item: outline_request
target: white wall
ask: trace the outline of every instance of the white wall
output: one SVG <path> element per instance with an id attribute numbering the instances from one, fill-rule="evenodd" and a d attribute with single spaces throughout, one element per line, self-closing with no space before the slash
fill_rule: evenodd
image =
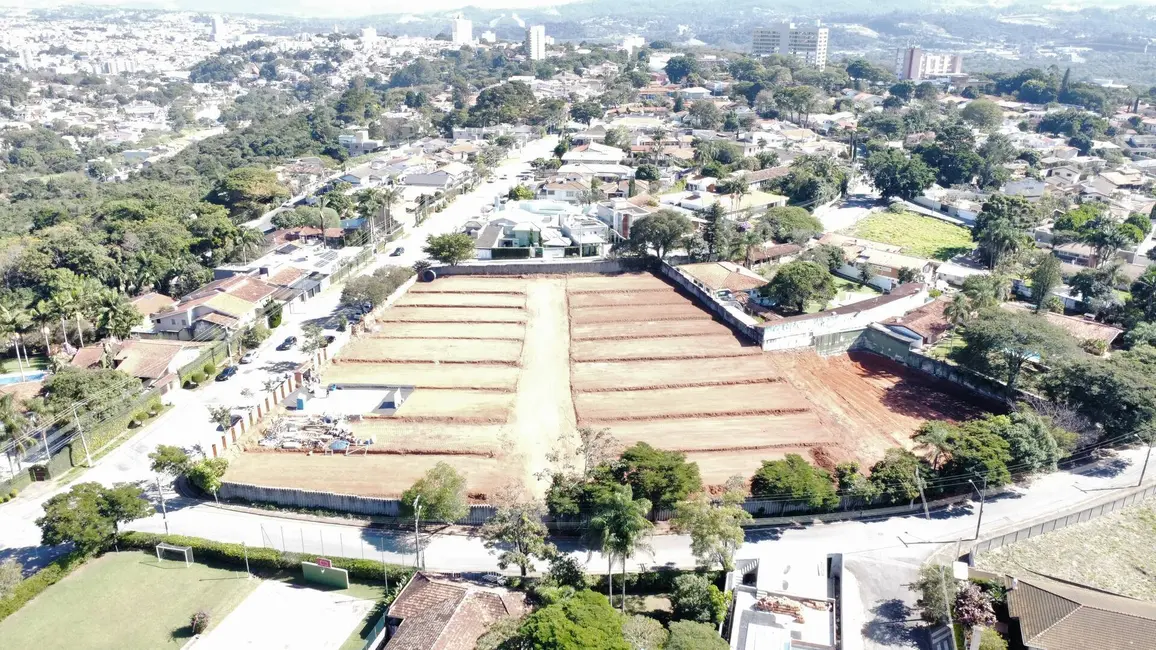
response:
<path id="1" fill-rule="evenodd" d="M 870 309 L 845 313 L 818 315 L 807 318 L 794 318 L 776 322 L 769 321 L 763 325 L 763 350 L 784 350 L 808 347 L 814 345 L 814 337 L 868 326 L 873 323 L 904 314 L 924 304 L 928 297 L 926 289 L 914 294 L 889 301 Z"/>

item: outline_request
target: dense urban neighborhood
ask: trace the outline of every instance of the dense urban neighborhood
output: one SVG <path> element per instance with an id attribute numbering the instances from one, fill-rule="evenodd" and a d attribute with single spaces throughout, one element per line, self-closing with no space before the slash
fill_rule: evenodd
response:
<path id="1" fill-rule="evenodd" d="M 1140 86 L 1141 73 L 1099 78 L 1102 49 L 951 40 L 925 22 L 904 45 L 881 50 L 879 33 L 848 16 L 772 15 L 719 37 L 691 18 L 674 36 L 624 8 L 615 29 L 593 39 L 575 35 L 572 17 L 591 1 L 516 13 L 476 8 L 332 24 L 271 15 L 86 8 L 0 10 L 0 646 L 47 648 L 273 648 L 385 650 L 883 650 L 1141 650 L 1156 639 L 1156 484 L 1147 477 L 1156 424 L 1156 86 Z M 999 10 L 1004 24 L 1049 25 L 1036 14 Z M 993 51 L 1012 61 L 1050 57 L 1041 67 L 988 66 Z M 1085 11 L 1092 31 L 1129 8 Z"/>

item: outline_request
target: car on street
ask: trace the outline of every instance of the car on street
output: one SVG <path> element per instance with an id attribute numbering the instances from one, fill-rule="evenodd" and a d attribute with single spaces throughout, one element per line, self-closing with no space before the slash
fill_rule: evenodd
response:
<path id="1" fill-rule="evenodd" d="M 226 381 L 237 373 L 237 366 L 230 365 L 224 368 L 216 377 L 216 381 Z"/>
<path id="2" fill-rule="evenodd" d="M 257 356 L 257 350 L 250 350 L 243 355 L 240 360 L 240 364 L 249 364 L 255 361 Z"/>
<path id="3" fill-rule="evenodd" d="M 323 339 L 323 347 L 326 347 L 331 344 L 335 341 L 335 336 L 331 335 L 326 335 Z"/>
<path id="4" fill-rule="evenodd" d="M 403 255 L 405 251 L 404 247 L 399 246 L 393 250 L 390 254 L 391 257 L 395 257 Z"/>
<path id="5" fill-rule="evenodd" d="M 293 336 L 288 336 L 279 346 L 278 344 L 277 350 L 282 351 L 286 351 L 292 349 L 296 345 L 297 341 L 297 337 Z"/>

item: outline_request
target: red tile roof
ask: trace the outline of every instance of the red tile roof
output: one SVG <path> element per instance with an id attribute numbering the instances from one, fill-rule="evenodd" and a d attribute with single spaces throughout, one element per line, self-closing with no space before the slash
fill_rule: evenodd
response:
<path id="1" fill-rule="evenodd" d="M 478 638 L 497 620 L 521 615 L 526 609 L 524 598 L 520 595 L 499 589 L 482 587 L 471 583 L 432 578 L 423 572 L 413 577 L 390 607 L 388 616 L 403 619 L 395 634 L 385 646 L 387 650 L 473 650 Z"/>

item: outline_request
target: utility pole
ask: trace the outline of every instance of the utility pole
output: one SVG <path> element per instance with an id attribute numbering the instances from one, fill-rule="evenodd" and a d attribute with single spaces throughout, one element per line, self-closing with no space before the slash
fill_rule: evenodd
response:
<path id="1" fill-rule="evenodd" d="M 976 486 L 972 480 L 968 480 L 972 487 L 978 491 L 980 495 L 980 505 L 976 527 L 975 540 L 978 541 L 979 539 L 982 522 L 985 501 L 987 482 L 987 477 L 983 475 L 983 489 L 981 490 Z"/>
<path id="2" fill-rule="evenodd" d="M 422 568 L 422 555 L 419 531 L 420 509 L 421 494 L 418 494 L 414 501 L 415 521 L 415 549 L 416 553 L 415 564 L 415 568 Z"/>
<path id="3" fill-rule="evenodd" d="M 946 585 L 948 576 L 943 572 L 948 568 L 942 565 L 940 566 L 941 576 L 941 585 L 943 594 L 945 611 L 947 618 L 947 624 L 950 635 L 953 650 L 959 650 L 956 639 L 951 610 L 953 605 L 949 597 Z M 961 540 L 957 539 L 955 558 L 959 558 L 959 551 Z M 950 578 L 954 581 L 954 575 Z"/>
<path id="4" fill-rule="evenodd" d="M 167 520 L 167 511 L 162 488 L 158 474 L 155 478 L 162 512 L 162 516 L 167 536 L 169 533 L 169 526 Z"/>
<path id="5" fill-rule="evenodd" d="M 1154 432 L 1149 431 L 1150 439 L 1148 443 L 1148 450 L 1141 474 L 1135 487 L 1141 486 L 1145 477 L 1147 468 L 1149 463 L 1153 446 L 1153 440 L 1156 440 L 1156 437 L 1153 437 Z M 1142 441 L 1137 434 L 1136 437 Z"/>
<path id="6" fill-rule="evenodd" d="M 930 520 L 929 508 L 928 508 L 923 487 L 923 483 L 917 468 L 914 475 L 915 481 L 920 494 L 921 501 L 922 501 L 926 519 Z"/>
<path id="7" fill-rule="evenodd" d="M 76 406 L 73 406 L 72 409 L 74 418 L 74 422 L 80 437 L 86 456 L 86 460 L 88 468 L 92 468 L 93 464 L 92 460 L 86 440 L 84 436 L 84 433 L 78 418 Z"/>

